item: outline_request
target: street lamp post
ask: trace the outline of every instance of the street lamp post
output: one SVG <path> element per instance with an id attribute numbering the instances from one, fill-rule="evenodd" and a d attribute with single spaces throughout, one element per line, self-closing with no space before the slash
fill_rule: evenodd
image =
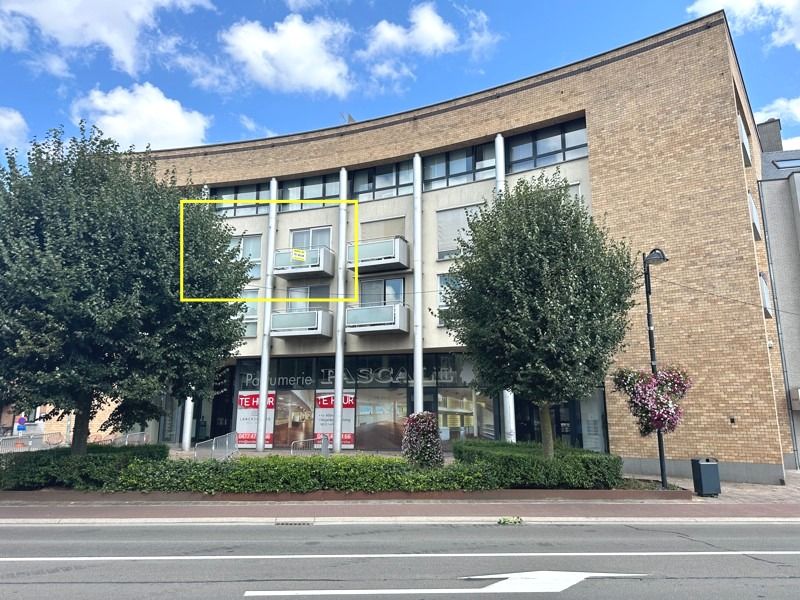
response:
<path id="1" fill-rule="evenodd" d="M 653 375 L 657 375 L 657 368 L 653 319 L 650 300 L 651 292 L 650 266 L 662 264 L 668 260 L 667 256 L 661 249 L 655 248 L 648 254 L 642 254 L 646 299 L 648 333 L 651 369 Z M 667 490 L 667 480 L 665 454 L 662 428 L 660 426 L 657 430 L 658 447 L 662 490 Z"/>

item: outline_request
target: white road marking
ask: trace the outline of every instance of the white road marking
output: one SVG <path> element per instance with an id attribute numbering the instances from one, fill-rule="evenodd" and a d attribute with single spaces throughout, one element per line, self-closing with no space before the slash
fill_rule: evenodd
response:
<path id="1" fill-rule="evenodd" d="M 440 595 L 498 593 L 549 593 L 560 592 L 573 586 L 588 578 L 597 577 L 647 577 L 644 574 L 601 573 L 556 571 L 532 571 L 524 572 L 463 577 L 460 579 L 498 579 L 502 580 L 481 588 L 476 588 L 382 589 L 334 590 L 305 590 L 245 591 L 244 597 L 312 596 L 331 596 L 349 595 L 358 596 L 435 594 Z"/>
<path id="2" fill-rule="evenodd" d="M 743 550 L 739 551 L 672 551 L 628 552 L 509 552 L 487 553 L 387 553 L 365 554 L 274 554 L 252 555 L 162 555 L 140 556 L 102 556 L 0 557 L 0 563 L 37 562 L 114 562 L 137 561 L 202 561 L 225 560 L 329 560 L 352 559 L 418 559 L 441 558 L 542 558 L 599 557 L 694 557 L 717 556 L 785 556 L 800 555 L 800 550 Z"/>

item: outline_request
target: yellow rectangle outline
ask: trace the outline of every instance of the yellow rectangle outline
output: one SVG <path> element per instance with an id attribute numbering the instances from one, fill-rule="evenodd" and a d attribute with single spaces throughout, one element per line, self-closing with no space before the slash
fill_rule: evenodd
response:
<path id="1" fill-rule="evenodd" d="M 248 298 L 189 298 L 184 295 L 184 205 L 189 204 L 221 204 L 221 200 L 207 199 L 179 199 L 179 302 L 195 303 L 208 302 L 255 302 L 259 303 L 272 302 L 334 302 L 357 303 L 359 299 L 358 289 L 359 283 L 358 258 L 359 244 L 359 229 L 358 200 L 350 199 L 319 199 L 307 200 L 303 199 L 287 200 L 254 199 L 250 200 L 226 200 L 224 204 L 295 204 L 299 203 L 308 204 L 345 204 L 354 206 L 354 287 L 355 293 L 353 297 L 339 298 L 268 298 L 264 297 Z"/>

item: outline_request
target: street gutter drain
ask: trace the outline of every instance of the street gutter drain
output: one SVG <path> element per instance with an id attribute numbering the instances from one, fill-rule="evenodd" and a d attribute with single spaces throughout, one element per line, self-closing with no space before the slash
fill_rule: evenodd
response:
<path id="1" fill-rule="evenodd" d="M 311 521 L 276 521 L 275 524 L 277 526 L 309 526 L 313 524 Z"/>

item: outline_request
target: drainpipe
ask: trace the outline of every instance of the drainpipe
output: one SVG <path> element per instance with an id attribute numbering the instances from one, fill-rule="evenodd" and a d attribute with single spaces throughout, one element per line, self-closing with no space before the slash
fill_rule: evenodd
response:
<path id="1" fill-rule="evenodd" d="M 774 273 L 772 255 L 770 251 L 768 225 L 766 215 L 766 209 L 764 205 L 764 197 L 762 186 L 762 180 L 757 182 L 762 209 L 761 214 L 764 231 L 764 239 L 768 262 L 768 270 L 770 275 L 774 306 L 780 353 L 790 429 L 793 451 L 795 462 L 795 469 L 800 469 L 800 454 L 797 443 L 797 432 L 795 426 L 791 405 L 791 392 L 789 384 L 787 369 L 787 363 L 785 353 L 781 314 L 780 312 L 776 282 L 772 275 L 773 271 Z"/>
<path id="2" fill-rule="evenodd" d="M 345 330 L 345 304 L 342 300 L 336 303 L 336 321 L 334 403 L 333 453 L 341 453 L 341 439 L 344 376 Z M 336 298 L 340 300 L 346 297 L 347 257 L 347 203 L 341 202 L 339 206 L 339 211 L 337 261 L 337 289 Z M 340 171 L 339 182 L 341 200 L 347 199 L 347 169 L 343 167 Z M 354 227 L 358 227 L 359 223 L 354 223 Z"/>
<path id="3" fill-rule="evenodd" d="M 514 393 L 510 390 L 505 390 L 502 392 L 503 410 L 503 417 L 505 441 L 516 444 Z M 499 194 L 505 191 L 506 184 L 505 173 L 505 151 L 504 138 L 502 134 L 498 133 L 495 138 L 496 183 L 496 193 Z"/>
<path id="4" fill-rule="evenodd" d="M 263 322 L 261 358 L 259 381 L 259 400 L 257 420 L 256 450 L 262 453 L 265 449 L 266 417 L 268 394 L 269 370 L 271 343 L 270 328 L 273 302 L 267 300 L 264 304 L 264 317 Z M 268 300 L 273 298 L 274 266 L 274 259 L 277 215 L 278 207 L 277 203 L 269 203 L 269 209 L 266 253 L 267 265 L 264 284 L 265 290 L 265 296 Z M 276 178 L 272 178 L 270 182 L 270 200 L 278 200 L 278 182 Z"/>
<path id="5" fill-rule="evenodd" d="M 421 157 L 418 153 L 413 156 L 413 284 L 414 291 L 413 298 L 413 363 L 414 383 L 413 398 L 414 412 L 418 413 L 424 411 L 423 394 L 423 303 L 422 240 L 422 162 Z"/>

